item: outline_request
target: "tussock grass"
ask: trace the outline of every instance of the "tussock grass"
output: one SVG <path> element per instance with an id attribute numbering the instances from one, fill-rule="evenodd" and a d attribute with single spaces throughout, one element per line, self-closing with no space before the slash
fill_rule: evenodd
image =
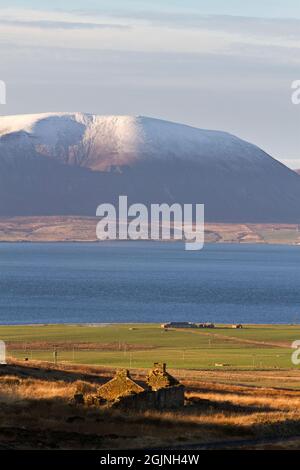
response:
<path id="1" fill-rule="evenodd" d="M 136 413 L 74 405 L 70 401 L 75 392 L 95 393 L 98 386 L 113 375 L 113 370 L 81 366 L 75 367 L 64 366 L 48 368 L 47 364 L 27 364 L 15 363 L 3 369 L 0 375 L 0 404 L 1 410 L 0 439 L 2 443 L 14 448 L 71 448 L 108 449 L 169 446 L 236 439 L 262 438 L 275 436 L 283 438 L 300 434 L 300 390 L 266 387 L 256 387 L 239 384 L 243 379 L 243 372 L 234 374 L 236 382 L 232 383 L 232 374 L 228 383 L 217 382 L 217 375 L 213 376 L 205 373 L 189 373 L 183 381 L 186 386 L 186 405 L 182 410 L 161 412 L 151 411 Z M 275 387 L 287 371 L 279 371 L 268 377 Z M 143 374 L 137 370 L 133 377 L 138 380 Z M 222 372 L 220 376 L 223 381 L 226 373 Z"/>

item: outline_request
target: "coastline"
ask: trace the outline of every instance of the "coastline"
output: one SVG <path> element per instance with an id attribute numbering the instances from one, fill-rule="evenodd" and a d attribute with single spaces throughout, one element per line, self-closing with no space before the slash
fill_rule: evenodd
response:
<path id="1" fill-rule="evenodd" d="M 84 242 L 93 243 L 98 243 L 99 241 L 96 236 L 96 226 L 99 219 L 95 217 L 81 216 L 16 216 L 12 217 L 0 217 L 0 243 L 25 243 L 29 242 L 50 243 L 65 243 L 63 242 L 76 243 Z M 249 244 L 267 244 L 300 245 L 300 230 L 298 224 L 276 223 L 217 223 L 209 222 L 205 224 L 205 243 L 226 243 Z M 169 240 L 174 243 L 177 241 Z"/>

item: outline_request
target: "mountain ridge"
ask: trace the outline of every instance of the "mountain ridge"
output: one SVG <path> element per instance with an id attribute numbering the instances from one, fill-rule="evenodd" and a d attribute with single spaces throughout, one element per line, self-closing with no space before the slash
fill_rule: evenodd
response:
<path id="1" fill-rule="evenodd" d="M 142 116 L 104 116 L 85 113 L 65 113 L 61 112 L 0 117 L 0 215 L 94 215 L 98 204 L 105 202 L 117 203 L 119 194 L 128 194 L 129 202 L 154 203 L 204 203 L 206 207 L 206 220 L 217 222 L 300 222 L 300 176 L 254 145 L 226 132 L 209 130 Z"/>
<path id="2" fill-rule="evenodd" d="M 208 143 L 210 155 L 218 153 L 218 145 L 233 146 L 243 145 L 252 147 L 253 145 L 227 132 L 214 130 L 202 129 L 187 125 L 144 116 L 116 115 L 97 115 L 89 113 L 73 112 L 59 112 L 57 113 L 48 113 L 5 116 L 0 116 L 0 139 L 12 135 L 24 140 L 24 144 L 29 144 L 31 136 L 39 140 L 39 144 L 50 147 L 59 144 L 61 139 L 66 139 L 66 144 L 72 145 L 73 150 L 80 142 L 81 146 L 76 149 L 78 153 L 91 153 L 89 146 L 93 145 L 93 150 L 96 155 L 92 162 L 87 161 L 87 168 L 104 170 L 114 164 L 129 164 L 135 161 L 138 153 L 145 155 L 172 156 L 171 144 L 181 147 L 182 141 L 185 148 L 179 148 L 186 158 L 191 157 L 195 151 L 194 145 L 200 145 L 203 149 Z M 104 153 L 108 153 L 110 157 L 110 162 L 101 162 L 97 164 L 95 160 L 100 154 L 100 160 Z M 260 152 L 264 152 L 257 148 Z"/>

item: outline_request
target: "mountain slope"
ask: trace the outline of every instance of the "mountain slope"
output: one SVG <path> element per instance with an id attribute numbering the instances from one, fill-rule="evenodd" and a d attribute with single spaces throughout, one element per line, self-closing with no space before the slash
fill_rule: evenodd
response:
<path id="1" fill-rule="evenodd" d="M 236 222 L 300 222 L 300 176 L 272 158 L 257 147 L 225 132 L 203 130 L 183 125 L 146 117 L 116 116 L 101 116 L 79 113 L 49 113 L 37 115 L 6 116 L 0 117 L 0 215 L 62 215 L 67 214 L 94 215 L 98 204 L 102 202 L 116 202 L 119 194 L 127 194 L 130 202 L 205 203 L 206 220 Z"/>

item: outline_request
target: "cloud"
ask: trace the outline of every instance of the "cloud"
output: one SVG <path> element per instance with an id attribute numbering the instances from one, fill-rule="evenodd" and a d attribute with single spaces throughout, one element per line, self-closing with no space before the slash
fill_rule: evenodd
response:
<path id="1" fill-rule="evenodd" d="M 77 14 L 84 16 L 100 17 L 104 14 L 113 18 L 132 20 L 149 24 L 181 29 L 189 28 L 190 29 L 203 29 L 212 31 L 236 33 L 241 34 L 247 34 L 264 37 L 273 37 L 300 38 L 300 18 L 267 18 L 243 16 L 223 15 L 206 15 L 195 12 L 190 12 L 158 11 L 150 11 L 144 10 L 128 11 L 122 10 L 116 11 L 82 10 L 78 10 Z"/>
<path id="2" fill-rule="evenodd" d="M 33 47 L 37 42 L 44 47 L 51 45 L 63 48 L 73 48 L 83 49 L 137 51 L 151 52 L 196 53 L 226 54 L 243 55 L 249 53 L 250 56 L 264 57 L 269 52 L 280 60 L 298 62 L 297 53 L 300 48 L 300 20 L 294 19 L 275 19 L 249 18 L 229 16 L 218 16 L 183 13 L 147 12 L 133 13 L 89 11 L 71 11 L 13 10 L 5 9 L 0 12 L 0 38 L 15 44 L 23 44 Z M 24 27 L 27 31 L 24 36 Z"/>
<path id="3" fill-rule="evenodd" d="M 66 30 L 89 30 L 118 29 L 116 30 L 129 29 L 129 25 L 108 23 L 106 24 L 86 22 L 62 21 L 40 20 L 27 21 L 21 20 L 15 20 L 1 19 L 0 17 L 0 25 L 5 26 L 9 26 L 25 28 L 51 29 Z"/>

